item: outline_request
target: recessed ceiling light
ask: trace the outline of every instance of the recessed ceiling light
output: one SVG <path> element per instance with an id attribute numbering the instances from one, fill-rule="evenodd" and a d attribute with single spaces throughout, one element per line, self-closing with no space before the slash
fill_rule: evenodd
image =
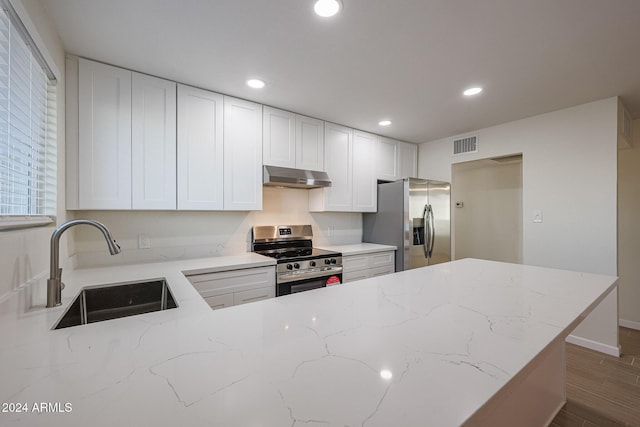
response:
<path id="1" fill-rule="evenodd" d="M 265 82 L 261 80 L 257 79 L 251 79 L 246 81 L 247 85 L 252 88 L 257 89 L 263 88 L 265 86 Z"/>
<path id="2" fill-rule="evenodd" d="M 476 95 L 482 92 L 484 88 L 480 87 L 472 87 L 467 89 L 462 93 L 466 96 L 471 96 Z"/>
<path id="3" fill-rule="evenodd" d="M 391 371 L 387 369 L 384 369 L 380 371 L 380 377 L 386 380 L 392 379 L 393 375 Z"/>
<path id="4" fill-rule="evenodd" d="M 388 126 L 392 124 L 393 123 L 389 120 L 383 120 L 378 123 L 381 126 Z"/>
<path id="5" fill-rule="evenodd" d="M 314 5 L 314 10 L 316 14 L 322 17 L 329 17 L 333 16 L 338 13 L 341 9 L 342 5 L 340 0 L 317 0 Z"/>

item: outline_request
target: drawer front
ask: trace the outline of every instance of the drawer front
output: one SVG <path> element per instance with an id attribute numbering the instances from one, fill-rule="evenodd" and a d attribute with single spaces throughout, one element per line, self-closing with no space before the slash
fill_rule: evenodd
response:
<path id="1" fill-rule="evenodd" d="M 237 292 L 233 293 L 233 301 L 234 305 L 244 304 L 247 303 L 267 299 L 275 297 L 275 284 L 273 286 L 262 288 L 245 291 Z"/>
<path id="2" fill-rule="evenodd" d="M 234 305 L 234 297 L 232 293 L 221 295 L 210 297 L 205 297 L 204 299 L 210 307 L 214 310 L 229 307 Z"/>
<path id="3" fill-rule="evenodd" d="M 387 266 L 383 266 L 369 269 L 370 275 L 369 277 L 373 277 L 385 275 L 390 274 L 395 272 L 395 269 L 393 265 L 389 265 Z"/>
<path id="4" fill-rule="evenodd" d="M 395 264 L 395 254 L 392 250 L 391 252 L 386 252 L 371 254 L 370 257 L 370 267 L 373 268 L 384 266 L 393 265 Z"/>
<path id="5" fill-rule="evenodd" d="M 354 271 L 361 270 L 369 268 L 369 255 L 357 255 L 355 256 L 349 256 L 343 257 L 343 268 L 345 272 L 350 271 Z"/>
<path id="6" fill-rule="evenodd" d="M 253 268 L 227 271 L 189 276 L 188 278 L 196 290 L 204 297 L 208 297 L 249 290 L 253 289 L 264 288 L 270 286 L 275 287 L 275 267 L 262 267 L 258 268 Z"/>
<path id="7" fill-rule="evenodd" d="M 355 281 L 365 279 L 369 277 L 369 272 L 368 268 L 363 270 L 353 271 L 349 272 L 347 271 L 343 271 L 343 283 L 346 283 Z"/>

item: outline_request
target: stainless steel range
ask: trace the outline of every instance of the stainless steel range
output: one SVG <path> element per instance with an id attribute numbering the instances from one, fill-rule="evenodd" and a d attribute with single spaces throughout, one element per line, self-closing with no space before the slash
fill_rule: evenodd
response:
<path id="1" fill-rule="evenodd" d="M 312 225 L 280 225 L 278 226 L 255 226 L 252 230 L 252 251 L 259 254 L 275 258 L 277 262 L 276 275 L 276 296 L 280 296 L 333 285 L 342 283 L 342 253 L 313 248 L 312 239 Z"/>

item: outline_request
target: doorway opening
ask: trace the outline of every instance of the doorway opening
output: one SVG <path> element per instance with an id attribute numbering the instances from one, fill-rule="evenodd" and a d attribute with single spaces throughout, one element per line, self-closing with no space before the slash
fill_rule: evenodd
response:
<path id="1" fill-rule="evenodd" d="M 511 155 L 454 164 L 452 166 L 452 209 L 453 259 L 474 258 L 515 263 L 522 263 L 523 230 L 522 217 L 522 154 Z"/>

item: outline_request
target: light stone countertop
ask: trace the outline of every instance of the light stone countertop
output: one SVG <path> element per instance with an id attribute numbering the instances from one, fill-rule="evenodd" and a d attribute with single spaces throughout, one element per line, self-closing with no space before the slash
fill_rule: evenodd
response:
<path id="1" fill-rule="evenodd" d="M 398 248 L 395 246 L 385 245 L 370 243 L 364 243 L 347 244 L 343 245 L 331 245 L 325 246 L 321 245 L 317 248 L 341 252 L 343 256 L 357 255 L 389 251 L 394 251 Z"/>
<path id="2" fill-rule="evenodd" d="M 203 272 L 235 266 L 272 265 L 274 261 L 251 253 L 244 256 L 80 270 L 64 273 L 63 307 L 50 309 L 37 306 L 41 289 L 20 291 L 0 304 L 0 402 L 27 403 L 28 413 L 0 413 L 1 426 L 244 426 L 458 426 L 474 414 L 549 343 L 570 333 L 578 322 L 618 284 L 614 277 L 468 259 L 213 311 L 203 301 L 181 272 Z M 83 285 L 165 276 L 180 307 L 175 309 L 58 330 L 49 330 Z M 32 413 L 33 404 L 41 402 L 72 404 L 70 413 Z M 383 379 L 381 371 L 392 375 Z"/>

